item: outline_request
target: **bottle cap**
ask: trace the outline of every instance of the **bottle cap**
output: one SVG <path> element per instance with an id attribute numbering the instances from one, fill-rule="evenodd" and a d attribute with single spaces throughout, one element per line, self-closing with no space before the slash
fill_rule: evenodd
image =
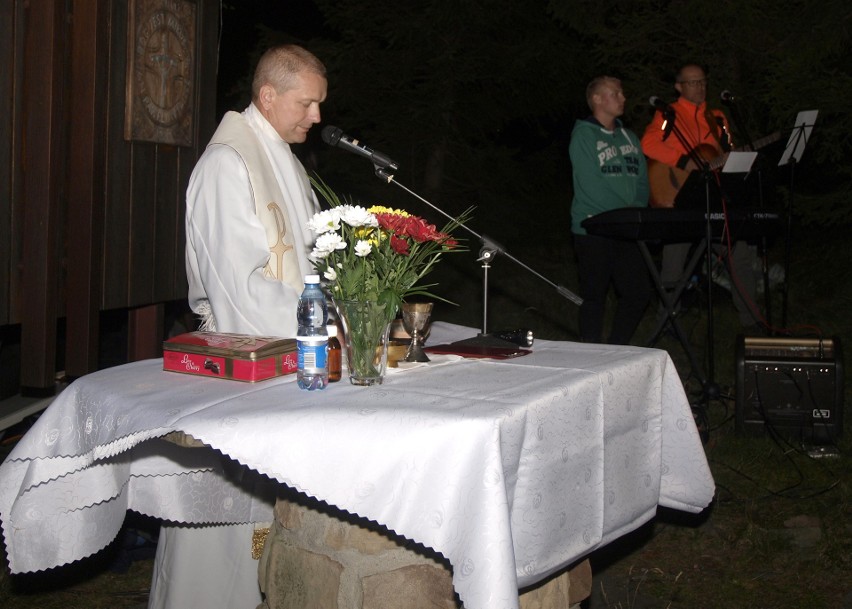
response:
<path id="1" fill-rule="evenodd" d="M 311 275 L 306 275 L 304 281 L 305 284 L 317 284 L 321 281 L 318 274 L 309 274 Z"/>
<path id="2" fill-rule="evenodd" d="M 337 326 L 335 323 L 329 323 L 327 326 L 327 333 L 329 337 L 335 337 L 338 335 L 338 331 Z"/>

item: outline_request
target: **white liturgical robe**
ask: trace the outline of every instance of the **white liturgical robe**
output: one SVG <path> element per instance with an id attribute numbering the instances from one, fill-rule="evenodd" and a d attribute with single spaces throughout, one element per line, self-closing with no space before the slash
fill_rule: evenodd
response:
<path id="1" fill-rule="evenodd" d="M 186 229 L 186 260 L 189 306 L 207 322 L 206 330 L 285 337 L 296 337 L 296 304 L 303 288 L 302 278 L 313 271 L 308 257 L 313 239 L 306 223 L 319 208 L 303 166 L 253 103 L 242 113 L 227 113 L 192 173 L 187 192 Z M 149 609 L 231 609 L 238 608 L 253 609 L 262 601 L 257 578 L 257 561 L 251 557 L 252 523 L 220 526 L 162 526 L 160 534 L 149 602 Z M 296 252 L 272 260 L 284 245 Z M 299 269 L 280 268 L 281 262 L 297 263 Z M 271 509 L 273 497 L 258 496 L 257 501 L 268 501 Z M 277 206 L 266 213 L 270 203 Z"/>
<path id="2" fill-rule="evenodd" d="M 273 336 L 292 337 L 296 335 L 295 309 L 302 288 L 301 277 L 314 271 L 307 257 L 313 240 L 306 223 L 319 208 L 304 169 L 291 150 L 252 103 L 242 114 L 229 113 L 222 122 L 239 121 L 232 128 L 243 128 L 243 141 L 248 140 L 263 152 L 273 176 L 263 176 L 264 167 L 252 167 L 250 157 L 241 155 L 234 146 L 217 142 L 218 131 L 197 164 L 190 179 L 187 195 L 186 228 L 186 259 L 190 308 L 202 315 L 211 311 L 218 331 Z M 274 255 L 267 233 L 271 228 L 264 225 L 256 211 L 257 184 L 250 177 L 250 172 L 265 178 L 267 183 L 279 187 L 284 201 L 274 201 L 287 216 L 296 260 L 299 266 L 296 282 L 278 281 L 268 276 L 268 264 Z M 264 208 L 272 201 L 259 200 L 257 206 Z"/>

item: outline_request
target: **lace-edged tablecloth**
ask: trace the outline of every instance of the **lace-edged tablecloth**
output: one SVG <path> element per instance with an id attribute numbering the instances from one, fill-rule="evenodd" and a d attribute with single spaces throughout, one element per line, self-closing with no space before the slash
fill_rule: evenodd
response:
<path id="1" fill-rule="evenodd" d="M 652 518 L 658 505 L 694 512 L 702 511 L 713 498 L 714 485 L 683 387 L 667 353 L 652 349 L 538 341 L 530 355 L 505 361 L 440 359 L 435 364 L 390 374 L 383 385 L 364 389 L 340 382 L 321 392 L 300 391 L 291 376 L 250 384 L 162 372 L 162 360 L 147 360 L 101 371 L 77 380 L 58 396 L 0 467 L 0 512 L 10 565 L 14 573 L 41 570 L 72 562 L 100 550 L 116 536 L 128 509 L 171 521 L 194 523 L 269 521 L 276 483 L 282 483 L 394 530 L 443 554 L 452 564 L 454 585 L 467 609 L 518 608 L 518 589 L 536 582 Z M 470 329 L 435 323 L 430 341 L 470 337 Z M 173 431 L 188 434 L 208 447 L 186 448 L 160 438 Z"/>

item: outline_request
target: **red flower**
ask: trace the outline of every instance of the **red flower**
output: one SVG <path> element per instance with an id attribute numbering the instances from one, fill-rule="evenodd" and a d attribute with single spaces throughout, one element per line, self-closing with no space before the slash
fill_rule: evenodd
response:
<path id="1" fill-rule="evenodd" d="M 391 235 L 390 244 L 393 250 L 397 253 L 401 255 L 409 255 L 409 245 L 408 241 L 395 235 Z"/>
<path id="2" fill-rule="evenodd" d="M 381 213 L 377 213 L 376 217 L 380 227 L 381 228 L 395 234 L 404 234 L 405 222 L 406 218 L 397 214 Z"/>
<path id="3" fill-rule="evenodd" d="M 422 243 L 430 241 L 438 242 L 450 248 L 458 243 L 448 235 L 437 230 L 435 225 L 428 223 L 418 216 L 405 216 L 388 213 L 377 213 L 376 217 L 380 228 L 392 234 L 391 243 L 393 250 L 406 256 L 409 252 L 409 242 L 405 239 L 409 238 L 418 243 Z"/>
<path id="4" fill-rule="evenodd" d="M 429 224 L 420 218 L 414 217 L 409 217 L 410 221 L 406 227 L 409 236 L 411 236 L 416 242 L 436 241 L 436 238 L 439 234 L 434 225 Z"/>

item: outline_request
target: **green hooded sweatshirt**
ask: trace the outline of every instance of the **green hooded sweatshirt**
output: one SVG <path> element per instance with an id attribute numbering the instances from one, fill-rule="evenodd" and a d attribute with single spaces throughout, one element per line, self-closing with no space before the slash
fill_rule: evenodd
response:
<path id="1" fill-rule="evenodd" d="M 621 121 L 617 119 L 614 131 L 607 130 L 593 117 L 576 121 L 572 134 L 569 151 L 573 169 L 573 180 L 574 194 L 571 211 L 573 233 L 586 234 L 580 223 L 587 218 L 612 209 L 635 206 L 643 207 L 648 205 L 649 190 L 646 161 L 639 140 L 635 134 L 623 127 Z"/>

